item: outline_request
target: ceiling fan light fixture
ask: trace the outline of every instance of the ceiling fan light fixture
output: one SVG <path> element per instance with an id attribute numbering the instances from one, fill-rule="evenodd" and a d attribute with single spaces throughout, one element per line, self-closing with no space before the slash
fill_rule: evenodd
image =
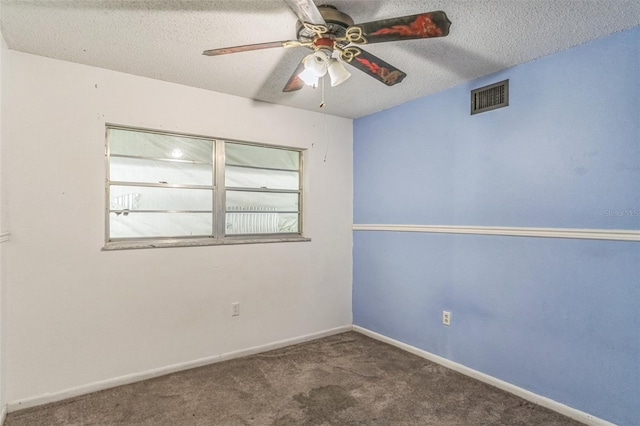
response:
<path id="1" fill-rule="evenodd" d="M 334 87 L 339 85 L 348 79 L 352 74 L 344 67 L 344 65 L 337 60 L 332 58 L 329 62 L 328 68 L 328 72 L 331 82 L 331 86 Z"/>
<path id="2" fill-rule="evenodd" d="M 298 76 L 306 85 L 316 87 L 318 84 L 319 76 L 313 72 L 307 69 L 304 69 Z"/>

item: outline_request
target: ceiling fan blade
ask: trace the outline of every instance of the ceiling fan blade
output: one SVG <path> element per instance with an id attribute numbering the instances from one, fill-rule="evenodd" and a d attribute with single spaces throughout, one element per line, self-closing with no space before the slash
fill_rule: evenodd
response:
<path id="1" fill-rule="evenodd" d="M 347 31 L 357 35 L 361 32 L 361 39 L 349 40 L 357 44 L 374 43 L 422 38 L 442 37 L 448 35 L 451 23 L 444 11 L 435 11 L 426 13 L 375 21 L 351 26 Z"/>
<path id="2" fill-rule="evenodd" d="M 406 77 L 406 73 L 389 64 L 377 57 L 357 47 L 352 47 L 348 48 L 353 52 L 357 49 L 359 51 L 348 63 L 376 79 L 389 86 L 392 86 L 402 81 Z"/>
<path id="3" fill-rule="evenodd" d="M 206 50 L 203 53 L 203 55 L 210 56 L 215 56 L 234 53 L 258 50 L 271 48 L 282 47 L 296 47 L 301 45 L 301 43 L 297 41 L 281 41 L 262 43 L 245 45 L 230 47 L 216 49 Z"/>
<path id="4" fill-rule="evenodd" d="M 301 61 L 288 81 L 282 91 L 285 92 L 290 92 L 299 90 L 304 87 L 304 83 L 298 75 L 305 69 L 302 61 Z"/>
<path id="5" fill-rule="evenodd" d="M 312 0 L 284 0 L 287 5 L 291 8 L 298 18 L 300 22 L 326 26 L 326 22 L 318 9 Z"/>

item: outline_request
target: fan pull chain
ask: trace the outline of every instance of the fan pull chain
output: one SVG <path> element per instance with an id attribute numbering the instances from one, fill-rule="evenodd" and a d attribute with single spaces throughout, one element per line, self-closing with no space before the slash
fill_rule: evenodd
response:
<path id="1" fill-rule="evenodd" d="M 319 106 L 319 108 L 323 108 L 325 105 L 325 77 L 324 75 L 321 79 L 321 86 L 322 84 L 321 91 L 321 102 Z"/>

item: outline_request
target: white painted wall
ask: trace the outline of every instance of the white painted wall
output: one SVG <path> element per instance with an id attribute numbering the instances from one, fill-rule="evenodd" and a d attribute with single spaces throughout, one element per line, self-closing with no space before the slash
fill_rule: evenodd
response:
<path id="1" fill-rule="evenodd" d="M 256 102 L 241 98 L 17 52 L 9 51 L 3 69 L 10 84 L 4 86 L 2 157 L 8 180 L 4 182 L 11 221 L 11 241 L 4 244 L 2 264 L 9 303 L 7 310 L 7 401 L 11 404 L 112 379 L 351 324 L 352 222 L 352 120 Z M 104 236 L 104 122 L 309 148 L 307 220 L 310 242 L 101 252 Z M 241 302 L 241 316 L 230 317 L 231 302 Z"/>

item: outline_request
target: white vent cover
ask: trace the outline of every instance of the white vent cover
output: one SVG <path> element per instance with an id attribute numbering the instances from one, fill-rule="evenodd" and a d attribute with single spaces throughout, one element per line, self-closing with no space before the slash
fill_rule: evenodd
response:
<path id="1" fill-rule="evenodd" d="M 471 91 L 471 115 L 508 106 L 509 102 L 509 79 L 503 81 L 479 88 L 475 89 Z"/>

